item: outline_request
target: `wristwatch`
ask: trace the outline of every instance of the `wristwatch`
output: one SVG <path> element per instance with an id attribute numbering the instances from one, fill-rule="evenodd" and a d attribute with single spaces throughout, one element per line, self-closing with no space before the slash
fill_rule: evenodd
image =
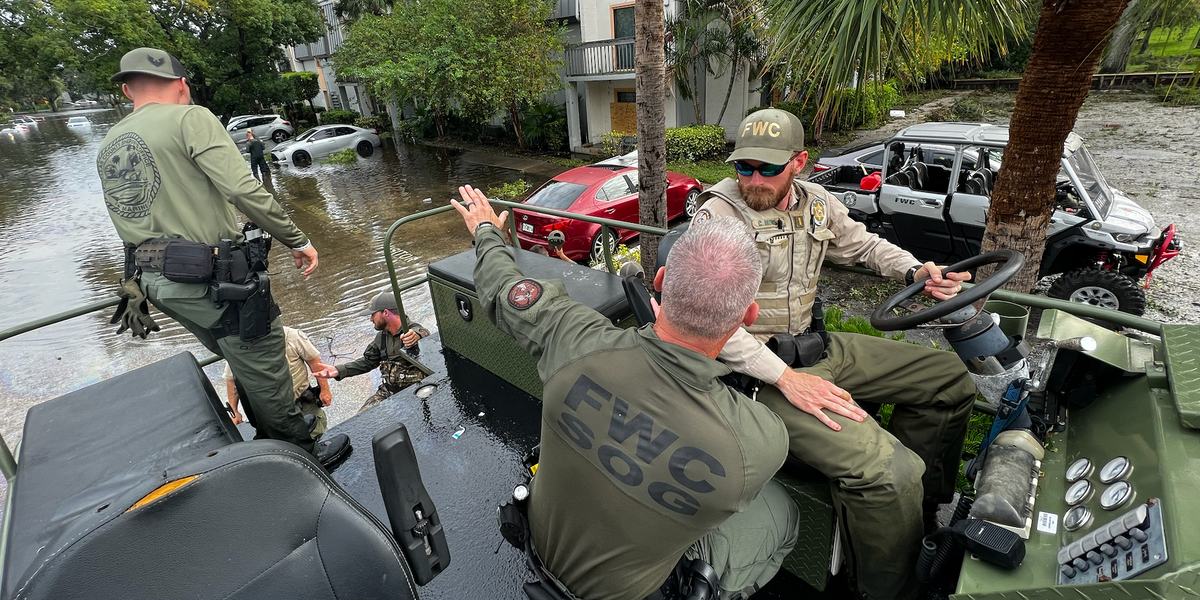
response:
<path id="1" fill-rule="evenodd" d="M 920 269 L 920 265 L 911 267 L 906 273 L 905 276 L 905 282 L 907 285 L 911 285 L 916 282 L 914 278 L 916 272 Z"/>
<path id="2" fill-rule="evenodd" d="M 484 221 L 479 223 L 473 233 L 477 236 L 480 229 L 485 226 L 490 227 L 496 227 L 493 223 L 488 221 Z"/>

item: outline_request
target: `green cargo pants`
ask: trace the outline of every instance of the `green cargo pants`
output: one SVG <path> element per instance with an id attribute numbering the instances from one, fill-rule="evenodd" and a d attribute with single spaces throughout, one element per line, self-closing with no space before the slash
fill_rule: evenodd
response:
<path id="1" fill-rule="evenodd" d="M 719 578 L 720 598 L 734 600 L 749 597 L 773 578 L 798 540 L 799 513 L 797 507 L 781 484 L 771 480 L 745 510 L 732 516 L 714 530 L 700 539 L 684 553 L 688 559 L 701 558 L 713 567 Z"/>
<path id="2" fill-rule="evenodd" d="M 826 357 L 812 367 L 796 370 L 821 377 L 848 391 L 856 402 L 864 404 L 895 404 L 886 432 L 872 418 L 860 423 L 828 412 L 843 428 L 836 433 L 814 417 L 793 407 L 775 386 L 763 386 L 756 397 L 782 417 L 790 435 L 790 449 L 793 454 L 834 481 L 833 491 L 840 519 L 850 542 L 849 554 L 861 595 L 872 600 L 914 597 L 916 593 L 915 566 L 923 532 L 922 501 L 944 503 L 952 499 L 964 440 L 977 389 L 958 356 L 951 352 L 859 334 L 831 333 Z"/>
<path id="3" fill-rule="evenodd" d="M 270 334 L 251 342 L 244 342 L 235 334 L 216 339 L 211 330 L 218 322 L 224 310 L 215 306 L 208 296 L 208 286 L 204 284 L 184 284 L 169 281 L 158 273 L 143 273 L 141 281 L 143 290 L 154 306 L 184 326 L 207 348 L 227 361 L 237 381 L 239 393 L 245 402 L 248 415 L 252 413 L 258 437 L 290 442 L 310 453 L 314 452 L 315 444 L 305 425 L 301 412 L 295 402 L 293 385 L 285 354 L 285 337 L 280 319 L 274 319 Z"/>

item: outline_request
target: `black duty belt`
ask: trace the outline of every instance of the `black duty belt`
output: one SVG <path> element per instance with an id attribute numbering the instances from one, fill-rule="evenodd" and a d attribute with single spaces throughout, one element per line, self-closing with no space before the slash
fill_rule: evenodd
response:
<path id="1" fill-rule="evenodd" d="M 133 252 L 134 265 L 144 272 L 160 272 L 169 280 L 184 283 L 205 283 L 212 279 L 213 263 L 213 248 L 209 245 L 176 238 L 155 238 L 142 243 Z"/>

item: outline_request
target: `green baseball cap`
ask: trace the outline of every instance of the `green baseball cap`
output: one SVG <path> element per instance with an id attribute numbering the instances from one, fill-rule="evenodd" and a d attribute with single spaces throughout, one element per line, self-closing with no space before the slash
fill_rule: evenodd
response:
<path id="1" fill-rule="evenodd" d="M 373 297 L 367 308 L 359 313 L 360 316 L 368 316 L 380 311 L 387 310 L 398 311 L 398 306 L 394 294 L 390 291 L 385 291 L 379 293 Z"/>
<path id="2" fill-rule="evenodd" d="M 187 74 L 180 61 L 170 54 L 162 50 L 152 48 L 142 47 L 131 51 L 125 54 L 120 61 L 120 71 L 109 79 L 113 82 L 123 82 L 130 74 L 144 74 L 169 79 L 178 79 L 187 77 Z"/>
<path id="3" fill-rule="evenodd" d="M 755 160 L 771 164 L 783 164 L 788 162 L 795 153 L 804 150 L 804 134 L 802 124 L 798 118 L 790 112 L 773 108 L 753 112 L 742 121 L 736 134 L 735 149 L 726 162 L 742 160 Z"/>

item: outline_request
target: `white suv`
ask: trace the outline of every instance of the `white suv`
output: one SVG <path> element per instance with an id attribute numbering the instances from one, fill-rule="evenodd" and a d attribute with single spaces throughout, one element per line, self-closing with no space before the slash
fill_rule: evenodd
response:
<path id="1" fill-rule="evenodd" d="M 253 131 L 255 138 L 263 141 L 270 139 L 277 143 L 282 142 L 292 136 L 295 131 L 291 124 L 278 115 L 254 115 L 250 116 L 233 117 L 227 126 L 227 130 L 237 145 L 243 148 L 247 143 L 247 132 Z"/>

